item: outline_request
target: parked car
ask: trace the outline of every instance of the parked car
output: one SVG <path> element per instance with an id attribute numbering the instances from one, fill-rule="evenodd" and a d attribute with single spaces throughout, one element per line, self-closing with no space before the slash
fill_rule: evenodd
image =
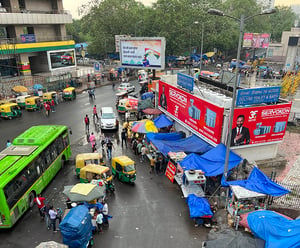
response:
<path id="1" fill-rule="evenodd" d="M 129 83 L 121 83 L 118 88 L 119 93 L 120 92 L 123 91 L 127 91 L 128 93 L 136 91 L 135 90 L 135 86 Z"/>
<path id="2" fill-rule="evenodd" d="M 104 130 L 117 130 L 119 126 L 119 122 L 114 112 L 112 107 L 102 107 L 100 111 L 100 128 Z"/>

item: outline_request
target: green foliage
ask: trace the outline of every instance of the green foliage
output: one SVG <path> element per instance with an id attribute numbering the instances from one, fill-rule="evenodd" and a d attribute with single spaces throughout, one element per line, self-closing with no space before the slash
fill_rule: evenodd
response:
<path id="1" fill-rule="evenodd" d="M 67 33 L 73 35 L 76 42 L 89 42 L 88 52 L 98 56 L 110 53 L 115 52 L 115 35 L 128 35 L 140 37 L 166 37 L 166 55 L 180 55 L 192 53 L 192 48 L 197 47 L 197 53 L 200 53 L 202 31 L 203 33 L 203 52 L 211 51 L 215 48 L 227 54 L 235 54 L 238 42 L 239 32 L 239 22 L 230 18 L 209 15 L 206 11 L 210 8 L 214 8 L 222 10 L 227 14 L 240 19 L 242 14 L 246 17 L 260 13 L 262 7 L 256 4 L 256 0 L 228 0 L 224 2 L 220 0 L 158 0 L 152 7 L 147 7 L 133 0 L 95 0 L 90 2 L 90 8 L 84 8 L 89 10 L 81 20 L 74 20 L 73 24 L 67 26 Z M 280 41 L 282 31 L 290 29 L 296 17 L 292 12 L 290 8 L 283 7 L 279 7 L 274 15 L 266 16 L 259 16 L 252 18 L 245 22 L 244 32 L 263 33 L 271 33 L 272 40 Z"/>

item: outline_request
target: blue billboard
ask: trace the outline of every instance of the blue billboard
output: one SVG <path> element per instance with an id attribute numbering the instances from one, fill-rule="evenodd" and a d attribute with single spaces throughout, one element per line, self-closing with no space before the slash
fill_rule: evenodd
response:
<path id="1" fill-rule="evenodd" d="M 191 76 L 181 73 L 177 73 L 177 85 L 192 92 L 193 91 L 194 83 L 194 78 Z"/>
<path id="2" fill-rule="evenodd" d="M 265 103 L 277 102 L 280 96 L 281 86 L 275 86 L 273 87 L 266 87 L 247 89 L 239 89 L 237 93 L 236 104 L 236 106 L 241 106 L 258 104 Z"/>
<path id="3" fill-rule="evenodd" d="M 21 43 L 32 43 L 36 42 L 36 38 L 34 34 L 22 34 L 20 35 L 21 37 Z"/>

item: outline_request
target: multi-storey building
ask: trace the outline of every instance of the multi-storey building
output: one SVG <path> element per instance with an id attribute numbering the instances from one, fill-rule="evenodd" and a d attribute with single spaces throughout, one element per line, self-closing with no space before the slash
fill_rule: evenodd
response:
<path id="1" fill-rule="evenodd" d="M 66 31 L 65 24 L 72 23 L 72 15 L 65 11 L 64 12 L 62 0 L 0 0 L 0 77 L 19 76 L 29 76 L 37 73 L 49 71 L 55 69 L 65 68 L 70 65 L 75 65 L 75 60 L 73 52 L 74 46 L 74 42 L 71 37 L 67 36 Z"/>

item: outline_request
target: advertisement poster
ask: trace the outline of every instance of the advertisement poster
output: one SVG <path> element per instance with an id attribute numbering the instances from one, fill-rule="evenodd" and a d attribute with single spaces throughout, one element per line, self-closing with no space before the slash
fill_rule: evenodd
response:
<path id="1" fill-rule="evenodd" d="M 164 69 L 165 65 L 165 38 L 125 38 L 120 40 L 120 54 L 121 66 L 132 68 L 137 68 L 158 69 Z"/>
<path id="2" fill-rule="evenodd" d="M 243 47 L 256 48 L 268 48 L 270 39 L 270 35 L 266 33 L 261 33 L 263 34 L 257 33 L 244 33 L 243 43 Z"/>
<path id="3" fill-rule="evenodd" d="M 169 161 L 167 166 L 165 174 L 172 183 L 173 183 L 175 174 L 176 174 L 176 167 L 173 163 Z"/>
<path id="4" fill-rule="evenodd" d="M 210 140 L 215 144 L 219 144 L 221 140 L 221 135 L 222 129 L 224 108 L 214 105 L 191 94 L 184 91 L 164 82 L 159 81 L 159 101 L 158 103 L 161 108 L 164 109 L 171 115 L 178 119 L 197 132 L 201 135 Z"/>
<path id="5" fill-rule="evenodd" d="M 49 69 L 51 71 L 57 69 L 63 69 L 67 67 L 75 67 L 76 65 L 75 53 L 75 49 L 67 49 L 69 50 L 64 50 L 48 51 L 47 54 Z"/>
<path id="6" fill-rule="evenodd" d="M 287 103 L 285 104 L 260 106 L 245 108 L 238 108 L 234 110 L 233 123 L 232 135 L 231 142 L 231 146 L 236 146 L 256 144 L 270 142 L 279 141 L 283 139 L 285 132 L 287 123 L 291 109 L 291 103 Z"/>

